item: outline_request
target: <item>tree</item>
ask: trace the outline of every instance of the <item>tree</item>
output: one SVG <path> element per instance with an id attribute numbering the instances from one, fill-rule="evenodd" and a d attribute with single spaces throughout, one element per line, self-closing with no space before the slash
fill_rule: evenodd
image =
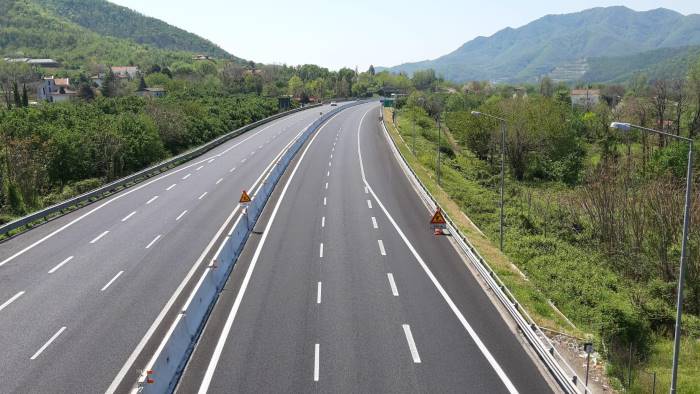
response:
<path id="1" fill-rule="evenodd" d="M 671 100 L 675 103 L 674 120 L 674 129 L 676 135 L 680 135 L 682 117 L 685 110 L 688 105 L 688 99 L 686 91 L 686 83 L 685 79 L 675 79 L 671 81 L 670 96 Z"/>
<path id="2" fill-rule="evenodd" d="M 301 97 L 304 92 L 304 83 L 301 78 L 295 75 L 288 81 L 288 94 L 292 95 L 294 97 Z"/>
<path id="3" fill-rule="evenodd" d="M 691 66 L 688 76 L 688 88 L 690 95 L 690 106 L 691 117 L 689 127 L 689 135 L 691 138 L 700 132 L 700 58 L 696 63 Z"/>
<path id="4" fill-rule="evenodd" d="M 21 97 L 19 90 L 18 84 L 15 80 L 12 85 L 14 100 L 14 106 L 18 108 L 22 106 L 22 102 Z"/>
<path id="5" fill-rule="evenodd" d="M 26 84 L 23 84 L 22 101 L 22 106 L 26 108 L 27 107 L 29 106 L 29 102 L 28 93 L 27 89 Z"/>
<path id="6" fill-rule="evenodd" d="M 542 96 L 548 97 L 552 97 L 554 93 L 554 85 L 550 77 L 546 76 L 541 79 L 540 84 L 539 91 Z"/>
<path id="7" fill-rule="evenodd" d="M 88 83 L 83 83 L 79 86 L 78 93 L 78 97 L 79 97 L 86 101 L 90 101 L 94 99 L 95 94 L 93 90 Z"/>
<path id="8" fill-rule="evenodd" d="M 368 71 L 369 74 L 373 76 L 375 75 L 375 69 L 373 65 L 370 65 Z"/>
<path id="9" fill-rule="evenodd" d="M 146 84 L 146 83 L 143 76 L 141 76 L 139 82 L 138 88 L 137 90 L 138 92 L 142 92 L 146 90 L 148 87 Z"/>
<path id="10" fill-rule="evenodd" d="M 665 117 L 668 104 L 668 82 L 662 78 L 658 80 L 654 81 L 652 88 L 652 97 L 657 120 L 657 127 L 663 131 L 666 131 L 666 126 Z M 665 138 L 661 135 L 659 135 L 659 145 L 660 147 L 664 146 Z"/>
<path id="11" fill-rule="evenodd" d="M 14 93 L 15 95 L 15 86 L 30 80 L 33 74 L 29 65 L 25 63 L 12 63 L 0 61 L 0 88 L 3 92 L 6 105 L 8 109 L 19 102 L 19 107 L 21 104 L 21 100 L 15 100 Z"/>
<path id="12" fill-rule="evenodd" d="M 157 64 L 153 64 L 150 69 L 149 72 L 150 73 L 160 73 L 162 71 L 161 67 Z"/>
<path id="13" fill-rule="evenodd" d="M 412 79 L 413 84 L 417 89 L 422 90 L 428 90 L 432 88 L 437 80 L 435 72 L 433 69 L 429 69 L 425 70 L 421 70 L 414 72 Z"/>
<path id="14" fill-rule="evenodd" d="M 110 67 L 107 72 L 103 81 L 101 89 L 101 92 L 104 97 L 116 97 L 118 92 L 117 85 L 118 82 L 115 75 Z"/>

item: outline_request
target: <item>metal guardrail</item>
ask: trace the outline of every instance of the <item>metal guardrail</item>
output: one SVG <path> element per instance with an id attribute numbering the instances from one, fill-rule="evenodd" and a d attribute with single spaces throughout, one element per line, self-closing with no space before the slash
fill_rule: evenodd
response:
<path id="1" fill-rule="evenodd" d="M 255 192 L 245 212 L 238 216 L 232 228 L 228 233 L 215 254 L 210 265 L 206 268 L 159 345 L 156 351 L 140 375 L 133 392 L 146 394 L 155 393 L 169 393 L 174 390 L 182 372 L 212 310 L 246 242 L 276 185 L 290 163 L 311 135 L 328 120 L 342 110 L 368 102 L 360 101 L 338 107 L 324 114 L 310 125 L 297 139 L 289 144 L 286 150 L 268 172 Z"/>
<path id="2" fill-rule="evenodd" d="M 25 226 L 29 227 L 33 224 L 43 219 L 53 218 L 93 202 L 109 196 L 116 192 L 159 174 L 170 169 L 179 164 L 190 160 L 201 155 L 231 139 L 259 126 L 289 115 L 308 109 L 321 106 L 321 103 L 276 114 L 252 123 L 218 137 L 207 143 L 128 176 L 117 180 L 93 190 L 40 210 L 0 226 L 0 236 L 5 235 L 12 231 Z"/>
<path id="3" fill-rule="evenodd" d="M 564 358 L 556 349 L 552 343 L 527 312 L 519 303 L 515 297 L 467 238 L 462 234 L 444 209 L 441 209 L 446 219 L 448 229 L 459 246 L 513 319 L 521 331 L 562 389 L 567 393 L 589 393 L 584 383 Z M 440 206 L 410 166 L 390 135 L 384 122 L 385 120 L 382 113 L 382 126 L 386 137 L 393 152 L 399 160 L 400 164 L 408 176 L 410 182 L 414 184 L 424 202 L 433 210 Z"/>

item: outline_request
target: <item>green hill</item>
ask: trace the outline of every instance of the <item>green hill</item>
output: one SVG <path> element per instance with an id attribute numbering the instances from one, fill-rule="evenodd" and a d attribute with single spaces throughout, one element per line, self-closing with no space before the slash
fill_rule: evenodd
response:
<path id="1" fill-rule="evenodd" d="M 539 77 L 547 74 L 560 65 L 574 62 L 578 59 L 597 57 L 626 56 L 654 49 L 700 45 L 700 15 L 684 15 L 662 8 L 650 11 L 638 12 L 625 7 L 595 8 L 576 13 L 559 15 L 548 15 L 519 28 L 506 28 L 489 37 L 479 37 L 466 43 L 456 50 L 437 59 L 391 67 L 391 71 L 404 71 L 410 73 L 421 69 L 432 68 L 447 79 L 459 82 L 470 80 L 488 80 L 508 82 L 533 81 Z"/>
<path id="2" fill-rule="evenodd" d="M 154 18 L 145 16 L 133 10 L 102 0 L 32 0 L 55 14 L 100 35 L 128 39 L 136 43 L 169 50 L 195 52 L 221 58 L 235 59 L 235 57 L 208 40 Z"/>
<path id="3" fill-rule="evenodd" d="M 664 48 L 648 51 L 626 56 L 591 58 L 587 60 L 588 66 L 582 80 L 588 82 L 625 82 L 638 73 L 646 74 L 650 79 L 665 78 L 682 78 L 686 76 L 690 66 L 700 59 L 700 46 L 692 46 L 688 47 Z"/>

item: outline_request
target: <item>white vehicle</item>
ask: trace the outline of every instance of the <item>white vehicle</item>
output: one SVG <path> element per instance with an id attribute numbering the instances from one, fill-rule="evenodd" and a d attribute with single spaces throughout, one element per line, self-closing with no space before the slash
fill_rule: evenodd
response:
<path id="1" fill-rule="evenodd" d="M 337 106 L 337 102 L 333 101 L 329 104 L 332 106 Z"/>

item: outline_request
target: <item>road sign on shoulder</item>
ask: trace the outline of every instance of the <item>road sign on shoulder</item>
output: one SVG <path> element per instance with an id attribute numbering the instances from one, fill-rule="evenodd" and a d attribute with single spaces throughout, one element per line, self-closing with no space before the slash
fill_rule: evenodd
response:
<path id="1" fill-rule="evenodd" d="M 250 203 L 251 201 L 251 199 L 247 192 L 244 189 L 240 198 L 239 203 L 244 204 Z"/>
<path id="2" fill-rule="evenodd" d="M 436 229 L 436 228 L 440 228 L 442 229 L 446 228 L 446 221 L 443 214 L 442 213 L 440 208 L 437 208 L 437 209 L 430 222 L 431 228 Z"/>

